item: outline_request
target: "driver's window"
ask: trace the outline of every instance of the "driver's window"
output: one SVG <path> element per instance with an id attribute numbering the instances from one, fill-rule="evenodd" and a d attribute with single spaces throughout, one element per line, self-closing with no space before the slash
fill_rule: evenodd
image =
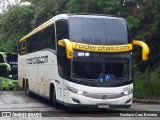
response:
<path id="1" fill-rule="evenodd" d="M 67 39 L 69 38 L 68 31 L 68 24 L 67 20 L 59 20 L 57 21 L 56 22 L 56 29 L 57 45 L 57 52 L 58 66 L 57 66 L 58 68 L 59 76 L 63 78 L 68 75 L 64 75 L 69 73 L 67 71 L 66 68 L 67 70 L 66 66 L 67 68 L 66 64 L 67 65 L 66 51 L 65 47 L 61 46 L 58 45 L 58 40 Z"/>

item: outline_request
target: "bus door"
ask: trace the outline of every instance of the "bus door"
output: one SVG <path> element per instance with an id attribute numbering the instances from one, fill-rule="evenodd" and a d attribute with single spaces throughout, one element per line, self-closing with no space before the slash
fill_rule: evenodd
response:
<path id="1" fill-rule="evenodd" d="M 55 83 L 57 88 L 56 91 L 57 89 L 56 94 L 57 99 L 63 101 L 63 79 L 62 78 L 64 69 L 63 66 L 62 67 L 59 63 L 58 66 L 58 70 L 59 74 L 58 72 L 56 79 L 57 78 L 55 81 Z"/>
<path id="2" fill-rule="evenodd" d="M 66 89 L 67 82 L 70 77 L 70 60 L 69 60 L 64 56 L 58 56 L 58 71 L 57 75 L 59 75 L 55 78 L 57 78 L 55 84 L 56 82 L 57 90 L 57 96 L 59 100 L 66 102 L 69 102 L 66 100 L 68 100 L 67 96 L 68 98 L 67 87 Z"/>

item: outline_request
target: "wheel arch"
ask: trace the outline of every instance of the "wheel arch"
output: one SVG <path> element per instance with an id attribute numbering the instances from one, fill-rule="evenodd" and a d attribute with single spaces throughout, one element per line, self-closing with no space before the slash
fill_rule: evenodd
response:
<path id="1" fill-rule="evenodd" d="M 52 83 L 50 85 L 50 93 L 49 94 L 50 96 L 49 97 L 51 101 L 53 96 L 52 95 L 54 91 L 55 93 L 54 89 L 55 91 L 55 85 L 56 84 Z"/>

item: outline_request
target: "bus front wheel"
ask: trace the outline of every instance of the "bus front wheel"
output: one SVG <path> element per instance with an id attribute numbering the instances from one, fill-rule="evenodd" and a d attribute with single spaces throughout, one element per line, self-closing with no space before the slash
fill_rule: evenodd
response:
<path id="1" fill-rule="evenodd" d="M 60 104 L 57 102 L 56 97 L 56 92 L 54 87 L 54 90 L 52 92 L 52 98 L 54 106 L 55 109 L 59 109 L 60 108 Z"/>

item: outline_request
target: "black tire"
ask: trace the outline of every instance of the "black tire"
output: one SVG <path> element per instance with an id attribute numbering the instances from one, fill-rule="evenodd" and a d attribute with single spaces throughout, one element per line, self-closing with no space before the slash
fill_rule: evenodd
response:
<path id="1" fill-rule="evenodd" d="M 14 88 L 11 88 L 9 89 L 13 91 Z"/>
<path id="2" fill-rule="evenodd" d="M 60 104 L 57 102 L 56 98 L 56 94 L 55 87 L 52 92 L 52 98 L 53 104 L 55 109 L 59 109 L 60 108 Z"/>
<path id="3" fill-rule="evenodd" d="M 22 88 L 24 91 L 25 87 L 25 80 L 23 80 Z"/>
<path id="4" fill-rule="evenodd" d="M 26 96 L 31 96 L 31 93 L 29 89 L 29 85 L 27 81 L 24 88 L 24 92 Z"/>
<path id="5" fill-rule="evenodd" d="M 129 109 L 131 106 L 132 105 L 128 106 L 127 105 L 126 109 Z"/>

